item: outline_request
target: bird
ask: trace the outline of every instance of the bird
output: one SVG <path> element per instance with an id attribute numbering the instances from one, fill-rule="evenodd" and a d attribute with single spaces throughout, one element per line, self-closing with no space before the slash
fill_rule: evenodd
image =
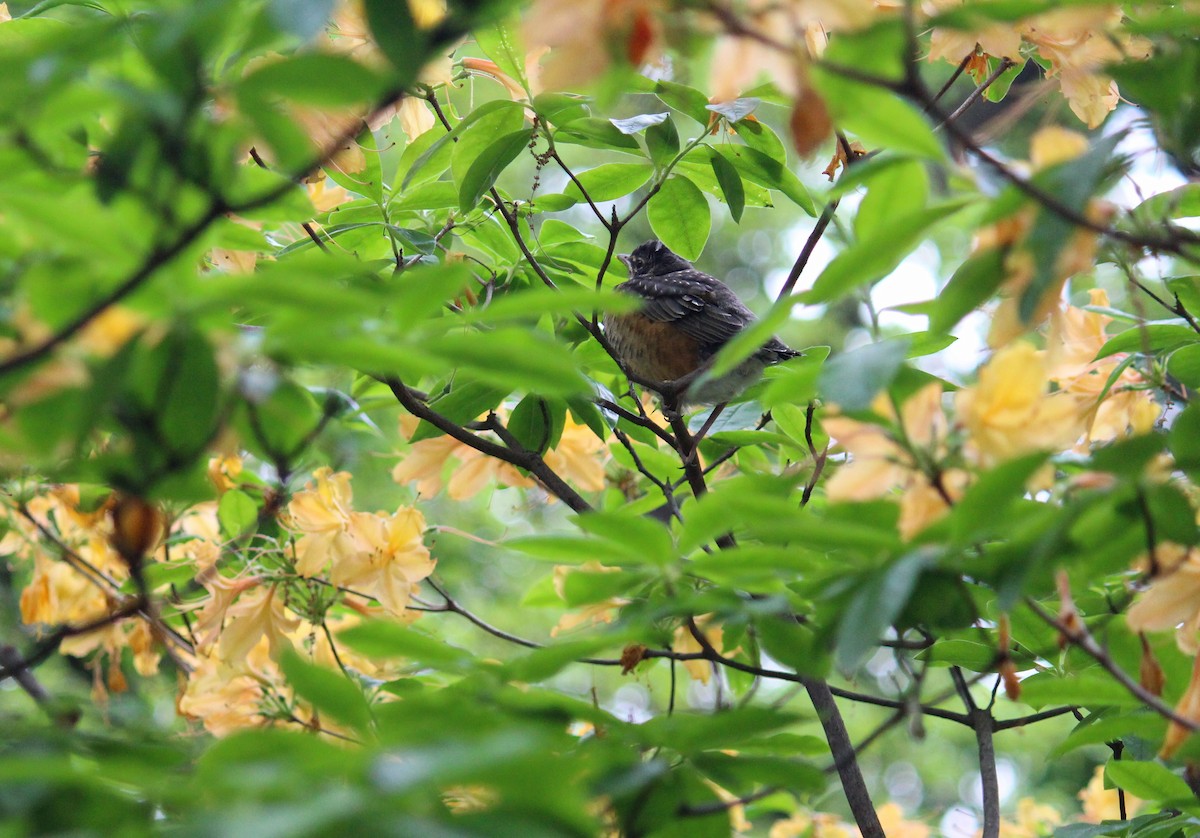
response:
<path id="1" fill-rule="evenodd" d="M 629 253 L 617 256 L 628 269 L 630 279 L 616 286 L 616 291 L 638 297 L 643 302 L 637 312 L 605 315 L 604 332 L 614 351 L 626 368 L 639 377 L 653 382 L 672 382 L 699 372 L 721 348 L 757 318 L 724 282 L 699 270 L 657 239 L 650 239 Z M 720 404 L 731 400 L 760 378 L 765 368 L 802 355 L 774 337 L 731 371 L 715 379 L 696 381 L 686 391 L 686 401 L 696 404 Z"/>

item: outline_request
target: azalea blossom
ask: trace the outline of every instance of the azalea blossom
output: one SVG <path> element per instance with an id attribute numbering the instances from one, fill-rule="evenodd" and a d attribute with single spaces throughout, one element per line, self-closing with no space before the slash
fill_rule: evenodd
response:
<path id="1" fill-rule="evenodd" d="M 672 651 L 684 654 L 693 654 L 703 652 L 704 648 L 693 634 L 689 625 L 685 623 L 676 628 L 672 645 Z M 696 616 L 694 622 L 710 646 L 720 655 L 727 655 L 723 650 L 723 628 L 719 625 L 709 625 L 712 614 Z M 690 677 L 707 685 L 713 673 L 713 665 L 711 661 L 700 658 L 682 661 Z"/>
<path id="2" fill-rule="evenodd" d="M 612 597 L 598 602 L 588 604 L 563 615 L 551 632 L 551 636 L 555 637 L 564 632 L 568 632 L 582 626 L 611 623 L 621 607 L 628 603 L 629 599 Z M 573 573 L 620 573 L 620 568 L 604 566 L 595 561 L 589 561 L 578 566 L 556 565 L 553 572 L 553 587 L 560 598 L 567 600 L 567 588 L 569 576 Z"/>
<path id="3" fill-rule="evenodd" d="M 836 415 L 822 419 L 823 428 L 850 456 L 850 462 L 842 466 L 826 485 L 828 498 L 835 501 L 860 501 L 893 496 L 898 490 L 901 509 L 900 530 L 903 538 L 910 539 L 949 510 L 948 498 L 954 501 L 965 489 L 968 479 L 964 471 L 953 469 L 940 473 L 938 485 L 934 485 L 908 446 L 923 452 L 933 461 L 943 456 L 949 425 L 941 406 L 942 390 L 940 383 L 925 386 L 903 403 L 897 423 L 894 409 L 886 396 L 881 396 L 873 406 L 875 412 L 890 419 L 902 429 L 907 445 L 900 442 L 889 427 Z"/>
<path id="4" fill-rule="evenodd" d="M 309 483 L 304 491 L 295 494 L 288 506 L 288 526 L 302 534 L 296 545 L 296 570 L 301 576 L 311 577 L 317 575 L 331 562 L 337 563 L 348 557 L 358 548 L 349 530 L 349 521 L 352 510 L 352 495 L 349 472 L 333 473 L 329 467 L 323 467 L 314 472 L 314 482 Z"/>
<path id="5" fill-rule="evenodd" d="M 425 519 L 419 511 L 408 507 L 402 507 L 390 515 L 352 512 L 351 529 L 356 547 L 349 555 L 334 563 L 330 576 L 331 582 L 374 597 L 390 613 L 398 615 L 405 611 L 417 583 L 431 574 L 436 566 L 423 542 Z"/>
<path id="6" fill-rule="evenodd" d="M 987 467 L 1034 451 L 1057 451 L 1071 446 L 1084 431 L 1083 413 L 1077 399 L 1066 393 L 1049 391 L 1049 379 L 1044 357 L 1029 343 L 1017 342 L 997 352 L 980 371 L 977 385 L 959 390 L 956 399 L 957 415 L 969 434 L 972 453 L 981 466 Z"/>
<path id="7" fill-rule="evenodd" d="M 1151 430 L 1162 412 L 1151 390 L 1145 388 L 1146 380 L 1137 370 L 1127 367 L 1109 387 L 1108 380 L 1125 358 L 1126 354 L 1116 354 L 1097 360 L 1093 360 L 1107 341 L 1105 330 L 1112 317 L 1102 314 L 1069 306 L 1052 316 L 1047 345 L 1047 375 L 1064 391 L 1076 397 L 1087 411 L 1087 441 L 1107 442 L 1130 433 L 1141 434 Z M 1090 293 L 1090 305 L 1107 308 L 1109 301 L 1106 291 L 1094 288 Z"/>
<path id="8" fill-rule="evenodd" d="M 1158 572 L 1148 588 L 1126 613 L 1126 622 L 1133 632 L 1150 632 L 1176 629 L 1176 643 L 1185 654 L 1196 655 L 1200 650 L 1200 550 L 1168 542 L 1156 544 L 1155 557 Z"/>
<path id="9" fill-rule="evenodd" d="M 263 637 L 267 641 L 270 657 L 276 661 L 285 649 L 292 648 L 287 635 L 299 625 L 299 618 L 285 607 L 276 586 L 262 587 L 247 595 L 238 597 L 236 602 L 225 609 L 226 623 L 220 632 L 218 651 L 221 658 L 228 661 L 237 661 L 243 659 Z"/>
<path id="10" fill-rule="evenodd" d="M 1044 804 L 1040 804 L 1031 798 L 1026 797 L 1018 801 L 1017 816 L 1015 821 L 1005 818 L 1001 819 L 999 831 L 1000 838 L 1041 838 L 1052 833 L 1053 829 L 1062 822 L 1062 816 L 1054 807 Z"/>
<path id="11" fill-rule="evenodd" d="M 847 824 L 835 815 L 826 813 L 799 811 L 789 818 L 775 821 L 768 834 L 768 838 L 859 838 L 857 829 Z"/>
<path id="12" fill-rule="evenodd" d="M 1086 787 L 1078 793 L 1083 809 L 1081 821 L 1089 823 L 1100 823 L 1104 821 L 1117 820 L 1122 817 L 1118 789 L 1105 787 L 1105 765 L 1097 765 Z M 1132 795 L 1125 793 L 1125 816 L 1132 819 L 1142 807 L 1144 801 Z"/>

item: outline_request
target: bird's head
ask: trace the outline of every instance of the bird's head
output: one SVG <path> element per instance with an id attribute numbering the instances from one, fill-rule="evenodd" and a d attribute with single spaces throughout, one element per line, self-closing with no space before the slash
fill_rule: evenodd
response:
<path id="1" fill-rule="evenodd" d="M 693 268 L 691 263 L 676 254 L 660 241 L 653 238 L 639 246 L 630 254 L 617 256 L 627 267 L 631 276 L 638 275 L 660 275 Z"/>

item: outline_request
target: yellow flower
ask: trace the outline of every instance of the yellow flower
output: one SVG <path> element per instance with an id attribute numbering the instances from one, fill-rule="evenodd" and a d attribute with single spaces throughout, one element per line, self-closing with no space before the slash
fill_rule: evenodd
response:
<path id="1" fill-rule="evenodd" d="M 210 458 L 208 464 L 208 477 L 219 493 L 223 493 L 238 486 L 238 478 L 244 467 L 241 457 L 235 454 L 226 454 Z"/>
<path id="2" fill-rule="evenodd" d="M 542 74 L 545 86 L 552 90 L 576 89 L 603 75 L 612 63 L 614 56 L 621 56 L 632 66 L 657 61 L 661 51 L 662 25 L 659 18 L 663 3 L 659 0 L 536 0 L 525 16 L 521 38 L 535 51 L 549 46 L 548 57 Z"/>
<path id="3" fill-rule="evenodd" d="M 545 454 L 544 459 L 547 465 L 561 477 L 573 483 L 580 489 L 586 491 L 601 491 L 604 487 L 605 470 L 604 466 L 608 453 L 606 443 L 595 435 L 588 426 L 578 424 L 568 414 L 562 435 L 557 445 Z"/>
<path id="4" fill-rule="evenodd" d="M 1091 823 L 1100 823 L 1107 820 L 1116 820 L 1121 817 L 1118 791 L 1114 788 L 1105 789 L 1104 782 L 1105 765 L 1098 765 L 1095 769 L 1092 778 L 1084 789 L 1079 792 L 1078 796 L 1082 803 L 1083 811 L 1081 821 Z M 1126 793 L 1126 813 L 1131 818 L 1142 806 L 1144 801 Z"/>
<path id="5" fill-rule="evenodd" d="M 1195 548 L 1186 548 L 1174 543 L 1164 542 L 1156 546 L 1155 555 L 1159 572 L 1149 588 L 1127 612 L 1126 619 L 1129 628 L 1135 632 L 1161 631 L 1177 627 L 1176 640 L 1180 649 L 1187 654 L 1195 656 L 1200 649 L 1200 552 Z"/>
<path id="6" fill-rule="evenodd" d="M 998 351 L 980 371 L 978 385 L 959 391 L 956 400 L 957 412 L 968 432 L 978 460 L 985 467 L 1034 451 L 1056 451 L 1069 447 L 1083 432 L 1083 416 L 1078 401 L 1065 393 L 1049 394 L 1049 382 L 1043 358 L 1029 343 L 1019 342 Z"/>
<path id="7" fill-rule="evenodd" d="M 210 734 L 220 737 L 244 728 L 262 726 L 268 722 L 261 711 L 267 688 L 280 679 L 278 670 L 273 668 L 267 654 L 267 643 L 261 640 L 244 660 L 232 661 L 220 656 L 214 651 L 198 657 L 195 668 L 188 676 L 183 689 L 177 700 L 177 710 L 183 716 L 201 721 Z"/>
<path id="8" fill-rule="evenodd" d="M 354 539 L 349 532 L 349 523 L 352 510 L 352 493 L 349 474 L 344 472 L 334 473 L 326 466 L 314 472 L 315 484 L 309 483 L 305 491 L 296 493 L 288 507 L 291 528 L 303 533 L 296 546 L 296 570 L 301 576 L 311 577 L 320 573 L 331 561 L 335 563 L 342 561 L 357 549 Z"/>
<path id="9" fill-rule="evenodd" d="M 678 653 L 690 654 L 705 651 L 686 623 L 676 629 L 672 646 L 672 650 Z M 695 623 L 711 647 L 722 656 L 726 654 L 723 650 L 723 630 L 721 626 L 705 627 L 712 617 L 712 614 L 695 617 Z M 709 682 L 713 669 L 712 663 L 704 658 L 682 661 L 691 678 L 705 684 Z"/>
<path id="10" fill-rule="evenodd" d="M 837 816 L 825 813 L 813 813 L 800 811 L 788 819 L 776 821 L 771 828 L 767 838 L 858 838 L 858 831 L 840 820 Z"/>
<path id="11" fill-rule="evenodd" d="M 220 657 L 227 661 L 238 661 L 246 657 L 262 638 L 266 637 L 271 659 L 278 659 L 285 649 L 291 646 L 287 635 L 299 625 L 299 619 L 284 608 L 283 602 L 276 595 L 275 585 L 241 597 L 224 611 L 228 621 L 220 632 L 217 649 Z"/>
<path id="12" fill-rule="evenodd" d="M 213 646 L 224 624 L 228 609 L 242 592 L 258 586 L 262 580 L 256 576 L 225 577 L 216 572 L 207 576 L 203 583 L 210 596 L 198 613 L 193 631 L 196 636 L 197 651 L 206 651 Z"/>
<path id="13" fill-rule="evenodd" d="M 877 814 L 884 833 L 891 838 L 930 838 L 930 828 L 923 823 L 907 820 L 901 807 L 892 801 L 877 809 Z"/>
<path id="14" fill-rule="evenodd" d="M 931 32 L 929 60 L 945 60 L 957 65 L 965 56 L 975 52 L 977 44 L 985 55 L 1000 58 L 1018 59 L 1022 42 L 1020 34 L 1008 23 L 991 23 L 978 30 L 936 28 Z M 922 5 L 927 13 L 941 13 L 962 5 L 965 0 L 933 0 Z"/>
<path id="15" fill-rule="evenodd" d="M 468 499 L 494 483 L 511 487 L 531 487 L 535 484 L 510 464 L 487 456 L 447 436 L 439 436 L 411 443 L 408 450 L 392 472 L 393 479 L 400 483 L 416 482 L 418 493 L 424 496 L 437 495 L 445 485 L 451 498 L 457 500 Z M 405 415 L 400 421 L 401 433 L 410 438 L 419 424 L 417 418 Z M 442 477 L 447 461 L 454 459 L 458 464 L 446 485 Z"/>
<path id="16" fill-rule="evenodd" d="M 335 585 L 344 586 L 373 597 L 390 613 L 400 615 L 404 613 L 417 582 L 429 576 L 436 566 L 423 542 L 425 520 L 420 511 L 404 506 L 390 516 L 357 512 L 351 514 L 351 528 L 357 548 L 346 557 L 334 562 L 330 578 Z"/>
<path id="17" fill-rule="evenodd" d="M 1145 59 L 1151 49 L 1147 40 L 1118 35 L 1123 13 L 1118 4 L 1056 10 L 1038 15 L 1023 22 L 1018 27 L 1024 39 L 1037 46 L 1039 54 L 1051 64 L 1047 77 L 1058 78 L 1062 92 L 1076 116 L 1091 128 L 1096 128 L 1116 105 L 1119 98 L 1117 87 L 1111 78 L 1099 72 L 1106 66 L 1128 59 Z"/>
<path id="18" fill-rule="evenodd" d="M 220 531 L 216 502 L 204 502 L 191 507 L 172 522 L 172 536 L 179 541 L 169 545 L 161 544 L 155 554 L 156 560 L 176 562 L 190 561 L 195 562 L 198 575 L 203 574 L 211 569 L 220 558 L 223 541 Z"/>
<path id="19" fill-rule="evenodd" d="M 1015 822 L 1002 818 L 999 827 L 1000 838 L 1042 838 L 1051 834 L 1054 827 L 1061 823 L 1061 814 L 1051 806 L 1040 804 L 1030 798 L 1022 798 L 1018 803 L 1018 814 Z"/>
<path id="20" fill-rule="evenodd" d="M 139 619 L 133 622 L 132 628 L 128 634 L 127 641 L 132 652 L 135 670 L 145 678 L 157 674 L 161 657 L 160 645 L 155 637 L 148 621 Z"/>
<path id="21" fill-rule="evenodd" d="M 563 615 L 551 632 L 552 637 L 585 625 L 603 624 L 611 623 L 620 607 L 628 603 L 628 599 L 618 598 L 609 598 L 602 601 L 586 605 L 573 612 Z M 572 573 L 620 573 L 620 568 L 604 566 L 595 561 L 590 561 L 577 566 L 557 565 L 553 572 L 553 586 L 559 597 L 566 600 L 568 579 Z"/>
<path id="22" fill-rule="evenodd" d="M 910 539 L 949 510 L 943 491 L 955 500 L 965 488 L 967 476 L 958 470 L 942 473 L 940 489 L 932 484 L 909 449 L 899 443 L 888 427 L 835 415 L 822 419 L 823 428 L 851 457 L 850 462 L 842 466 L 826 485 L 828 499 L 835 501 L 860 501 L 889 496 L 900 490 L 901 519 L 900 530 L 903 538 Z M 884 395 L 872 406 L 874 410 L 900 426 L 912 447 L 925 452 L 932 461 L 942 455 L 949 425 L 941 408 L 942 393 L 941 384 L 926 385 L 901 405 L 899 423 L 890 402 Z"/>
<path id="23" fill-rule="evenodd" d="M 1048 375 L 1061 389 L 1077 397 L 1090 414 L 1087 429 L 1087 440 L 1105 442 L 1130 433 L 1139 434 L 1149 432 L 1162 413 L 1150 390 L 1135 388 L 1146 383 L 1143 375 L 1131 368 L 1126 368 L 1104 395 L 1104 389 L 1110 377 L 1126 356 L 1119 354 L 1093 361 L 1107 340 L 1106 327 L 1112 318 L 1099 313 L 1068 306 L 1052 316 L 1046 351 Z M 1093 288 L 1090 292 L 1090 305 L 1100 307 L 1109 306 L 1109 300 L 1105 291 Z"/>

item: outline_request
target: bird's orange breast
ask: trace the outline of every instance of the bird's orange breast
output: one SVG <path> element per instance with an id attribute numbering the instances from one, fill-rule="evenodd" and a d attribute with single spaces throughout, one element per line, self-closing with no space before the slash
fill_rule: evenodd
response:
<path id="1" fill-rule="evenodd" d="M 644 378 L 659 381 L 669 381 L 685 376 L 698 368 L 701 362 L 698 342 L 682 332 L 672 323 L 652 320 L 639 313 L 608 315 L 605 320 L 606 333 L 617 354 L 634 373 Z"/>

